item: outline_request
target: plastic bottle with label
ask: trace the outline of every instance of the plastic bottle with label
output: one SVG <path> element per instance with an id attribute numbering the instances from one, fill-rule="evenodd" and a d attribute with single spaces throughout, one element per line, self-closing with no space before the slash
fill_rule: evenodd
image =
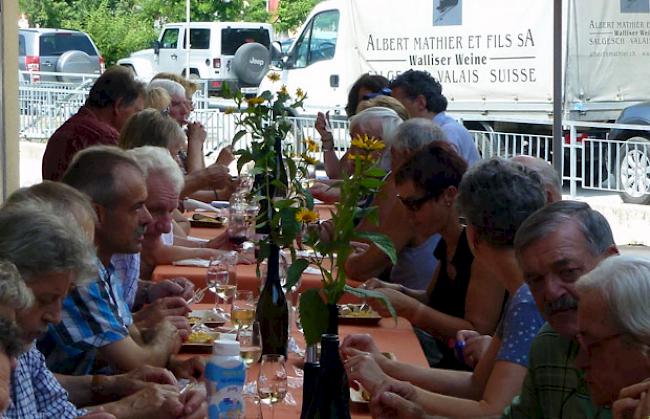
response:
<path id="1" fill-rule="evenodd" d="M 245 405 L 242 392 L 246 377 L 245 366 L 240 356 L 240 345 L 238 341 L 221 339 L 214 342 L 213 347 L 213 354 L 206 365 L 205 374 L 208 399 L 208 413 L 209 419 L 227 419 L 243 417 Z"/>

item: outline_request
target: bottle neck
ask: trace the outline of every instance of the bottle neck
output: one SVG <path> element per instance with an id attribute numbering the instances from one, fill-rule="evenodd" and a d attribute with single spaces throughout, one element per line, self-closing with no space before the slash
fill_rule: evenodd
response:
<path id="1" fill-rule="evenodd" d="M 278 246 L 271 243 L 269 256 L 267 260 L 267 274 L 266 283 L 265 287 L 277 284 L 280 285 L 279 268 L 280 254 L 280 250 Z"/>

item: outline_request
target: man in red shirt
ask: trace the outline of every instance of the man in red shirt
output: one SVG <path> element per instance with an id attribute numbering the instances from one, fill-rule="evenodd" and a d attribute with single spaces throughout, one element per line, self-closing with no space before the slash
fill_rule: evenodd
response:
<path id="1" fill-rule="evenodd" d="M 73 157 L 77 152 L 93 145 L 117 145 L 120 130 L 128 118 L 133 114 L 143 109 L 145 92 L 144 84 L 136 80 L 131 70 L 125 67 L 115 66 L 110 68 L 99 77 L 91 89 L 85 104 L 54 133 L 47 143 L 42 163 L 42 176 L 44 180 L 58 181 L 66 170 Z"/>

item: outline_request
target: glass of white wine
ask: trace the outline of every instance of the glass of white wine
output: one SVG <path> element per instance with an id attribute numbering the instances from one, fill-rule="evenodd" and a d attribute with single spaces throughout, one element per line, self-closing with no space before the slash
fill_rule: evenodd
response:
<path id="1" fill-rule="evenodd" d="M 246 368 L 248 368 L 252 365 L 260 360 L 262 349 L 261 335 L 259 322 L 254 321 L 249 328 L 238 330 L 237 339 L 240 343 L 240 355 L 245 364 Z"/>
<path id="2" fill-rule="evenodd" d="M 274 418 L 274 405 L 283 400 L 287 392 L 287 375 L 285 365 L 285 357 L 282 355 L 272 354 L 262 355 L 262 360 L 259 372 L 257 383 L 258 394 L 262 403 L 271 404 L 272 419 Z"/>
<path id="3" fill-rule="evenodd" d="M 254 320 L 256 305 L 252 290 L 238 290 L 235 294 L 231 308 L 231 320 L 234 326 L 239 330 L 243 328 L 249 328 Z"/>
<path id="4" fill-rule="evenodd" d="M 233 297 L 236 291 L 236 278 L 230 275 L 230 255 L 225 254 L 211 258 L 209 264 L 206 276 L 206 285 L 209 287 L 210 291 L 216 294 L 214 310 L 221 314 L 227 313 L 221 308 L 219 304 L 221 300 L 228 301 Z"/>

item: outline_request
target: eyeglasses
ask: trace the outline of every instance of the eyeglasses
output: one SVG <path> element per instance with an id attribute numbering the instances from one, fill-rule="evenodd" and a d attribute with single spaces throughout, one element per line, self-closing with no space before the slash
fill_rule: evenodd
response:
<path id="1" fill-rule="evenodd" d="M 590 358 L 592 355 L 594 350 L 601 346 L 605 343 L 615 339 L 626 334 L 620 332 L 600 338 L 590 339 L 586 339 L 582 332 L 578 332 L 576 335 L 576 339 L 579 345 L 587 354 Z"/>
<path id="2" fill-rule="evenodd" d="M 378 96 L 390 96 L 392 92 L 392 90 L 391 89 L 386 87 L 387 88 L 383 88 L 379 91 L 374 93 L 370 93 L 363 96 L 361 100 L 369 100 L 374 98 Z"/>
<path id="3" fill-rule="evenodd" d="M 423 196 L 416 198 L 408 197 L 404 197 L 398 194 L 396 196 L 405 207 L 410 211 L 415 212 L 419 210 L 426 202 L 434 197 L 433 193 L 428 193 Z"/>

